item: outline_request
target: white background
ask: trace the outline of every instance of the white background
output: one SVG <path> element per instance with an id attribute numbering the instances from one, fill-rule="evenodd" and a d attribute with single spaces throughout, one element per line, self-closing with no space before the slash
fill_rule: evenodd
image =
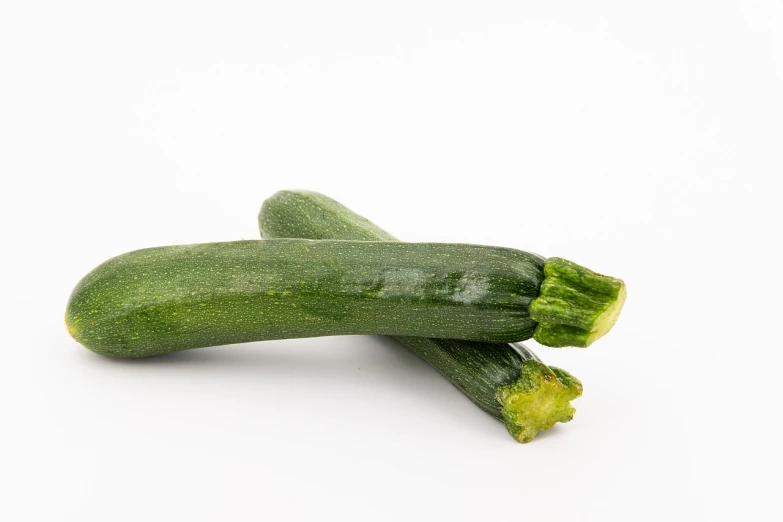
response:
<path id="1" fill-rule="evenodd" d="M 2 226 L 0 410 L 0 520 L 97 521 L 180 520 L 771 520 L 780 514 L 781 416 L 780 182 L 783 166 L 783 9 L 781 1 L 468 1 L 44 2 L 12 0 L 0 6 L 0 222 Z M 535 348 L 547 362 L 569 369 L 585 383 L 574 419 L 522 446 L 417 357 L 382 337 L 347 337 L 265 342 L 206 349 L 140 361 L 107 360 L 77 345 L 67 334 L 62 320 L 69 292 L 84 273 L 111 256 L 146 246 L 256 238 L 256 213 L 264 198 L 286 187 L 325 192 L 404 239 L 495 244 L 561 256 L 627 280 L 629 300 L 613 332 L 587 350 Z"/>

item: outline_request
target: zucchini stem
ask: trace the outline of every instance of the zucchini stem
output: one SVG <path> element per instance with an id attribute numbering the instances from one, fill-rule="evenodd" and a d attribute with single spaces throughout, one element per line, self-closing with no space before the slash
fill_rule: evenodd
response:
<path id="1" fill-rule="evenodd" d="M 497 398 L 502 405 L 503 422 L 511 435 L 521 443 L 531 442 L 538 432 L 550 429 L 558 422 L 568 422 L 573 418 L 575 411 L 570 402 L 582 394 L 582 385 L 580 381 L 567 372 L 558 368 L 547 366 L 534 357 L 522 361 L 519 379 L 513 383 L 498 389 Z M 522 345 L 528 353 L 532 354 L 527 348 Z"/>
<path id="2" fill-rule="evenodd" d="M 530 317 L 538 323 L 533 336 L 535 340 L 544 345 L 552 347 L 586 347 L 607 333 L 616 322 L 626 298 L 626 287 L 622 280 L 599 274 L 577 264 L 560 258 L 548 258 L 544 264 L 544 279 L 540 287 L 540 294 L 530 305 Z"/>

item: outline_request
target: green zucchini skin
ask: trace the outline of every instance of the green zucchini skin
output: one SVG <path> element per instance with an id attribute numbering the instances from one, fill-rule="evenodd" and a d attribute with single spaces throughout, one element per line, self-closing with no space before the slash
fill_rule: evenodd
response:
<path id="1" fill-rule="evenodd" d="M 245 241 L 162 247 L 134 251 L 111 259 L 90 272 L 75 288 L 66 311 L 66 323 L 77 341 L 96 352 L 115 357 L 140 357 L 199 347 L 263 340 L 353 334 L 371 334 L 458 338 L 485 341 L 513 341 L 530 338 L 536 326 L 528 311 L 543 279 L 543 258 L 514 249 L 458 244 L 450 244 L 282 239 L 273 241 Z"/>
<path id="2" fill-rule="evenodd" d="M 503 422 L 513 437 L 521 442 L 531 442 L 539 430 L 547 430 L 556 423 L 570 421 L 575 411 L 569 402 L 582 394 L 582 384 L 565 370 L 544 365 L 525 347 L 506 344 L 448 339 L 397 336 L 397 340 L 432 366 L 481 409 L 491 416 Z M 395 237 L 336 201 L 322 194 L 306 191 L 280 191 L 264 201 L 258 217 L 260 231 L 263 238 L 279 238 L 336 239 L 378 241 L 397 241 Z"/>

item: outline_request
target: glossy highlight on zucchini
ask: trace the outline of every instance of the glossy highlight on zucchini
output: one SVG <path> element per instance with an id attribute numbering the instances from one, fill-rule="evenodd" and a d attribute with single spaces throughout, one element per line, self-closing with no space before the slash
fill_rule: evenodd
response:
<path id="1" fill-rule="evenodd" d="M 570 421 L 576 411 L 569 402 L 581 396 L 582 386 L 578 379 L 562 369 L 547 366 L 528 348 L 520 343 L 509 344 L 415 337 L 395 337 L 398 341 L 426 361 L 487 414 L 503 422 L 511 435 L 522 443 L 531 442 L 539 431 L 548 430 L 557 423 Z M 336 201 L 322 194 L 306 191 L 280 191 L 264 202 L 258 217 L 261 234 L 266 238 L 291 237 L 295 238 L 382 241 L 396 241 L 395 237 Z"/>

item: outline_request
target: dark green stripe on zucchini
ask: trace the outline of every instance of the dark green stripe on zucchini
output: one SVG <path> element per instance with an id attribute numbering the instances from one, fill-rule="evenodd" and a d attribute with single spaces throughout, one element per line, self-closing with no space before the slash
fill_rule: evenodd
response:
<path id="1" fill-rule="evenodd" d="M 502 421 L 514 438 L 521 442 L 531 442 L 539 430 L 547 430 L 557 423 L 571 420 L 575 411 L 569 402 L 582 394 L 582 384 L 566 371 L 544 365 L 526 346 L 458 340 L 414 337 L 395 337 L 398 341 L 430 364 L 480 408 L 493 417 Z M 393 236 L 334 200 L 318 193 L 303 191 L 280 191 L 265 201 L 259 214 L 259 226 L 263 237 L 270 238 L 288 237 L 316 239 L 397 240 Z"/>

